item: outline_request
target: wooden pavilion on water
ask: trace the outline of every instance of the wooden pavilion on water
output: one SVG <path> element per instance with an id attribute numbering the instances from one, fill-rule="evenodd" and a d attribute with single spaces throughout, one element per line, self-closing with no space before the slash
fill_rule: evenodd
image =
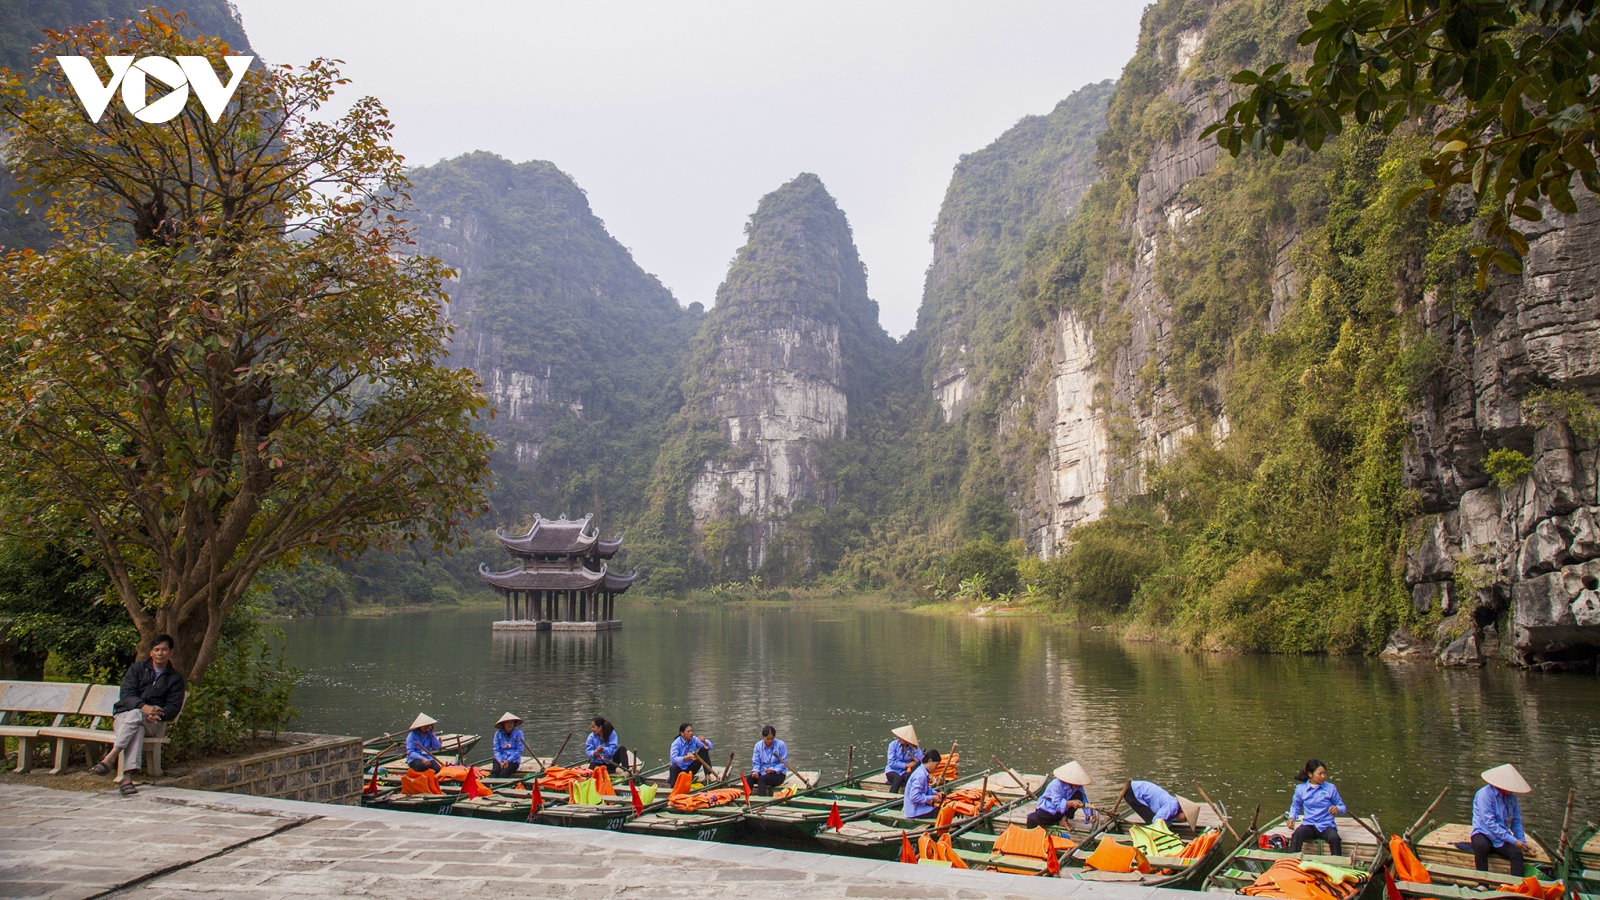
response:
<path id="1" fill-rule="evenodd" d="M 637 569 L 624 576 L 611 573 L 604 561 L 613 559 L 622 547 L 622 536 L 609 541 L 601 540 L 597 529 L 592 527 L 592 515 L 579 520 L 548 519 L 538 515 L 526 535 L 508 535 L 496 530 L 497 539 L 518 562 L 517 567 L 497 573 L 480 564 L 480 577 L 504 597 L 505 619 L 494 623 L 494 630 L 602 631 L 622 626 L 615 616 L 614 599 L 629 588 L 638 575 Z"/>

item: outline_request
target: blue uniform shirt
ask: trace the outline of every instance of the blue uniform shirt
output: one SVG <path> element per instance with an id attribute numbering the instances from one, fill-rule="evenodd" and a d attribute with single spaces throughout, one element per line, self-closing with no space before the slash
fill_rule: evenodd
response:
<path id="1" fill-rule="evenodd" d="M 697 751 L 701 748 L 708 750 L 712 749 L 711 742 L 697 735 L 686 741 L 681 735 L 672 742 L 669 755 L 670 762 L 681 769 L 686 768 L 695 760 Z"/>
<path id="2" fill-rule="evenodd" d="M 919 764 L 923 758 L 923 752 L 916 746 L 903 747 L 899 739 L 891 739 L 887 753 L 887 762 L 885 773 L 894 772 L 905 775 L 909 764 L 914 761 Z"/>
<path id="3" fill-rule="evenodd" d="M 787 773 L 787 767 L 784 761 L 787 755 L 786 744 L 780 739 L 774 739 L 772 746 L 768 748 L 764 740 L 759 741 L 755 744 L 752 755 L 752 771 L 757 775 L 772 772 Z"/>
<path id="4" fill-rule="evenodd" d="M 442 746 L 438 734 L 431 733 L 424 735 L 414 730 L 409 732 L 405 742 L 407 762 L 428 763 L 430 758 L 421 751 L 428 751 L 436 755 Z"/>
<path id="5" fill-rule="evenodd" d="M 494 731 L 493 742 L 493 756 L 495 761 L 503 764 L 514 762 L 520 763 L 525 746 L 523 733 L 520 728 L 513 728 L 509 734 L 498 728 Z"/>
<path id="6" fill-rule="evenodd" d="M 1159 786 L 1147 781 L 1131 781 L 1129 789 L 1137 800 L 1151 809 L 1154 818 L 1162 820 L 1170 820 L 1175 818 L 1182 812 L 1181 807 L 1176 798 Z"/>
<path id="7" fill-rule="evenodd" d="M 1472 834 L 1482 834 L 1489 838 L 1496 847 L 1525 841 L 1519 802 L 1514 794 L 1503 794 L 1497 787 L 1486 785 L 1474 795 L 1472 818 Z"/>
<path id="8" fill-rule="evenodd" d="M 911 774 L 907 781 L 903 809 L 903 815 L 908 818 L 921 817 L 934 810 L 933 801 L 936 793 L 930 783 L 929 769 L 920 764 Z"/>
<path id="9" fill-rule="evenodd" d="M 1298 820 L 1301 824 L 1309 825 L 1321 830 L 1335 826 L 1333 809 L 1337 808 L 1343 813 L 1346 807 L 1334 783 L 1325 781 L 1320 785 L 1313 785 L 1308 781 L 1298 784 L 1295 788 L 1288 818 Z"/>
<path id="10" fill-rule="evenodd" d="M 1093 812 L 1087 809 L 1088 801 L 1085 791 L 1082 786 L 1075 786 L 1053 779 L 1042 792 L 1036 804 L 1037 810 L 1053 815 L 1061 815 L 1067 812 L 1067 801 L 1076 800 L 1085 805 L 1085 821 L 1093 818 Z"/>
<path id="11" fill-rule="evenodd" d="M 615 758 L 618 746 L 618 735 L 614 729 L 609 739 L 605 741 L 591 731 L 585 742 L 585 754 L 591 765 L 600 765 L 606 762 L 616 762 Z"/>

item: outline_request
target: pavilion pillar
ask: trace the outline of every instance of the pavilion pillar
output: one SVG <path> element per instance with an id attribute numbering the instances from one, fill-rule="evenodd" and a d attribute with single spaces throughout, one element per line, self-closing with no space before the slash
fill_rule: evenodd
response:
<path id="1" fill-rule="evenodd" d="M 511 619 L 511 605 L 510 592 L 508 591 L 503 593 L 503 597 L 505 606 L 505 613 L 504 617 L 507 621 Z"/>

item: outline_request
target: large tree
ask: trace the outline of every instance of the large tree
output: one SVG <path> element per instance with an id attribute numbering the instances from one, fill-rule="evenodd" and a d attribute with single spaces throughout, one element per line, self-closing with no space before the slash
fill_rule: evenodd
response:
<path id="1" fill-rule="evenodd" d="M 117 101 L 91 122 L 54 57 L 89 56 L 104 82 L 106 56 L 203 56 L 218 66 L 230 50 L 219 40 L 194 36 L 182 18 L 156 11 L 119 27 L 97 24 L 52 35 L 30 79 L 6 73 L 0 83 L 0 128 L 10 133 L 2 161 L 61 235 L 50 250 L 9 252 L 0 266 L 0 485 L 7 526 L 71 546 L 102 567 L 141 636 L 141 653 L 158 632 L 176 635 L 179 668 L 200 678 L 213 658 L 223 623 L 259 571 L 310 552 L 347 556 L 373 546 L 428 539 L 443 547 L 464 539 L 463 524 L 481 510 L 489 442 L 473 425 L 486 403 L 471 373 L 439 365 L 448 326 L 439 319 L 443 264 L 408 253 L 402 158 L 389 146 L 391 123 L 375 98 L 358 99 L 341 118 L 318 119 L 342 78 L 326 60 L 298 69 L 253 64 L 217 122 L 192 95 L 179 116 L 159 125 L 138 121 Z"/>
<path id="2" fill-rule="evenodd" d="M 1408 119 L 1436 128 L 1432 151 L 1417 159 L 1429 183 L 1402 198 L 1405 203 L 1427 193 L 1430 217 L 1439 218 L 1451 193 L 1464 185 L 1487 209 L 1486 243 L 1472 251 L 1479 260 L 1479 285 L 1483 287 L 1491 264 L 1511 273 L 1521 272 L 1521 256 L 1529 246 L 1516 221 L 1541 219 L 1540 199 L 1564 213 L 1576 212 L 1573 183 L 1600 194 L 1600 168 L 1596 167 L 1597 117 L 1600 113 L 1600 3 L 1595 0 L 1332 0 L 1308 11 L 1308 25 L 1297 41 L 1314 49 L 1306 66 L 1277 63 L 1262 71 L 1241 71 L 1232 78 L 1245 95 L 1209 130 L 1235 157 L 1248 145 L 1278 154 L 1294 143 L 1316 151 L 1329 136 L 1340 133 L 1347 118 L 1391 132 Z"/>

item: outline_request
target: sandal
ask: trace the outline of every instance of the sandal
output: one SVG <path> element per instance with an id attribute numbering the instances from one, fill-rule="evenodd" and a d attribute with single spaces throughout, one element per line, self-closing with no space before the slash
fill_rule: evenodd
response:
<path id="1" fill-rule="evenodd" d="M 89 772 L 94 775 L 99 776 L 105 776 L 110 774 L 110 768 L 103 762 L 98 762 L 90 768 Z"/>
<path id="2" fill-rule="evenodd" d="M 123 796 L 133 795 L 137 793 L 137 787 L 131 782 L 120 784 L 119 791 Z"/>

